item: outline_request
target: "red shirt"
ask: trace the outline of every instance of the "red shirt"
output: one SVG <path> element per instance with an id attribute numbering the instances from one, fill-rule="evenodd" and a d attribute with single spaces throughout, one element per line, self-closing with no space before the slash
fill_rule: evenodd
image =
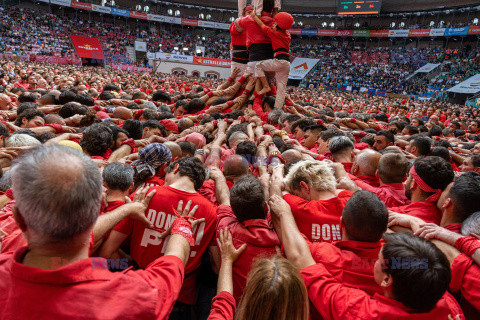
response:
<path id="1" fill-rule="evenodd" d="M 361 180 L 366 183 L 373 187 L 379 187 L 380 185 L 379 180 L 376 176 L 372 176 L 366 175 L 357 177 L 353 175 L 349 174 L 349 177 L 353 180 L 355 180 L 351 177 L 354 177 Z"/>
<path id="2" fill-rule="evenodd" d="M 342 162 L 342 166 L 343 165 L 345 170 L 347 173 L 351 172 L 351 169 L 353 165 L 353 162 Z"/>
<path id="3" fill-rule="evenodd" d="M 233 265 L 233 277 L 234 297 L 238 303 L 240 299 L 246 284 L 247 276 L 255 259 L 260 257 L 264 258 L 268 258 L 276 254 L 276 246 L 282 246 L 269 218 L 265 219 L 251 219 L 240 223 L 234 213 L 230 206 L 220 205 L 217 211 L 217 238 L 219 230 L 224 230 L 227 226 L 231 233 L 234 246 L 238 248 L 245 243 L 248 244 L 246 248 Z"/>
<path id="4" fill-rule="evenodd" d="M 450 284 L 450 290 L 453 292 L 460 292 L 470 305 L 474 307 L 478 311 L 480 311 L 480 268 L 471 258 L 464 254 L 461 254 L 456 257 L 451 265 L 452 277 Z"/>
<path id="5" fill-rule="evenodd" d="M 8 234 L 1 240 L 1 253 L 13 252 L 22 247 L 27 245 L 26 241 L 21 230 L 16 223 L 15 219 L 13 218 L 13 214 L 11 210 L 11 205 L 15 205 L 15 200 L 11 200 L 0 212 L 0 228 Z"/>
<path id="6" fill-rule="evenodd" d="M 212 299 L 211 310 L 209 316 L 207 320 L 233 320 L 236 308 L 236 302 L 234 298 L 229 292 L 223 291 L 218 294 Z"/>
<path id="7" fill-rule="evenodd" d="M 164 184 L 164 180 L 161 178 L 157 176 L 153 176 L 145 181 L 145 186 L 152 187 L 156 187 L 165 185 Z"/>
<path id="8" fill-rule="evenodd" d="M 28 90 L 32 89 L 31 88 L 28 82 L 18 81 L 14 83 L 14 87 L 20 87 L 28 91 Z"/>
<path id="9" fill-rule="evenodd" d="M 276 56 L 279 54 L 285 54 L 289 56 L 290 47 L 291 41 L 291 37 L 289 32 L 287 31 L 279 31 L 265 25 L 262 30 L 270 39 L 272 44 L 272 47 L 275 53 L 274 55 Z M 284 50 L 279 50 L 279 49 L 283 49 Z"/>
<path id="10" fill-rule="evenodd" d="M 219 204 L 216 197 L 215 188 L 215 181 L 211 180 L 206 180 L 202 186 L 197 192 L 211 202 L 218 206 Z M 230 190 L 234 184 L 234 182 L 230 180 L 227 180 L 226 182 L 229 188 Z"/>
<path id="11" fill-rule="evenodd" d="M 377 293 L 372 296 L 361 290 L 344 286 L 334 279 L 321 263 L 304 268 L 301 272 L 303 278 L 308 292 L 309 297 L 316 309 L 324 319 L 339 320 L 344 320 L 391 319 L 426 320 L 447 319 L 449 315 L 460 315 L 461 319 L 464 319 L 463 312 L 453 297 L 447 291 L 444 295 L 437 303 L 436 307 L 429 312 L 423 313 L 415 313 L 398 301 L 386 297 Z"/>
<path id="12" fill-rule="evenodd" d="M 190 257 L 185 269 L 185 274 L 192 274 L 186 278 L 178 300 L 187 304 L 194 304 L 196 299 L 195 284 L 195 274 L 192 273 L 197 270 L 200 265 L 202 256 L 211 242 L 215 232 L 216 210 L 213 204 L 196 192 L 190 193 L 167 186 L 152 188 L 157 191 L 150 202 L 149 206 L 146 211 L 146 216 L 154 225 L 153 229 L 148 228 L 144 223 L 129 218 L 125 219 L 113 229 L 127 235 L 131 235 L 130 250 L 131 255 L 141 268 L 145 268 L 158 257 L 163 256 L 165 248 L 169 238 L 159 239 L 160 234 L 170 227 L 175 217 L 173 210 L 176 209 L 179 201 L 183 200 L 184 205 L 190 200 L 192 200 L 192 206 L 199 205 L 194 217 L 199 218 L 204 218 L 205 221 L 195 226 L 193 230 L 195 242 L 195 246 L 191 247 Z"/>
<path id="13" fill-rule="evenodd" d="M 343 190 L 337 196 L 327 200 L 316 200 L 308 201 L 294 195 L 288 194 L 284 195 L 284 199 L 290 206 L 300 232 L 306 236 L 309 241 L 314 242 L 332 242 L 341 240 L 340 225 L 340 219 L 345 205 L 353 193 L 351 191 Z"/>
<path id="14" fill-rule="evenodd" d="M 262 123 L 268 123 L 268 116 L 269 112 L 264 112 L 262 108 L 263 104 L 263 96 L 256 96 L 252 106 L 252 108 L 256 113 L 259 118 L 264 122 Z"/>
<path id="15" fill-rule="evenodd" d="M 387 207 L 392 207 L 403 206 L 409 204 L 410 200 L 405 196 L 405 192 L 404 187 L 402 183 L 392 183 L 384 184 L 379 187 L 373 187 L 367 183 L 363 181 L 358 178 L 352 177 L 357 186 L 364 190 L 370 191 L 374 193 L 384 202 Z"/>
<path id="16" fill-rule="evenodd" d="M 383 293 L 380 286 L 376 284 L 373 274 L 374 265 L 378 258 L 378 254 L 382 247 L 382 242 L 376 242 L 344 241 L 340 241 L 335 243 L 328 243 L 324 242 L 316 243 L 308 243 L 313 257 L 316 263 L 321 263 L 337 281 L 348 287 L 355 288 L 365 291 L 370 295 L 379 294 Z"/>
<path id="17" fill-rule="evenodd" d="M 454 223 L 450 224 L 446 226 L 444 226 L 444 228 L 451 231 L 456 233 L 460 233 L 461 231 L 462 223 Z"/>
<path id="18" fill-rule="evenodd" d="M 434 223 L 439 225 L 442 217 L 441 211 L 437 208 L 436 203 L 417 202 L 407 205 L 399 207 L 393 207 L 389 209 L 392 211 L 410 215 L 419 218 L 428 223 Z"/>
<path id="19" fill-rule="evenodd" d="M 246 46 L 246 32 L 238 32 L 236 27 L 235 22 L 232 22 L 229 28 L 230 33 L 231 37 L 231 43 L 232 45 L 241 46 Z"/>
<path id="20" fill-rule="evenodd" d="M 271 41 L 256 22 L 252 16 L 248 16 L 242 18 L 238 20 L 238 24 L 241 28 L 245 29 L 246 37 L 246 45 L 248 49 L 252 44 L 263 43 L 270 43 Z M 262 13 L 260 19 L 265 25 L 271 27 L 275 21 L 267 14 Z"/>
<path id="21" fill-rule="evenodd" d="M 0 313 L 4 319 L 75 319 L 167 319 L 172 309 L 181 287 L 184 274 L 184 268 L 181 260 L 174 256 L 167 256 L 156 259 L 146 270 L 135 271 L 128 269 L 122 272 L 111 273 L 108 269 L 106 260 L 101 258 L 90 258 L 53 270 L 47 270 L 29 267 L 21 263 L 28 247 L 24 247 L 12 254 L 0 254 L 0 292 Z"/>

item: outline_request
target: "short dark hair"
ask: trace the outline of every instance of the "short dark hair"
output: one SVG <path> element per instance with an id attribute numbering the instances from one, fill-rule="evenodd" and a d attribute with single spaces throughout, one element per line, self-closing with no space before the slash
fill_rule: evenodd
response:
<path id="1" fill-rule="evenodd" d="M 463 174 L 456 178 L 455 178 L 454 182 L 449 191 L 448 195 L 452 200 L 455 210 L 454 209 L 455 216 L 459 218 L 463 221 L 476 211 L 480 211 L 480 174 L 472 171 Z"/>
<path id="2" fill-rule="evenodd" d="M 384 183 L 402 183 L 407 173 L 409 167 L 409 163 L 407 158 L 403 154 L 399 153 L 387 153 L 382 155 L 379 161 L 377 169 L 380 180 Z"/>
<path id="3" fill-rule="evenodd" d="M 103 170 L 102 176 L 105 183 L 110 190 L 119 190 L 123 192 L 129 189 L 133 182 L 134 170 L 131 166 L 127 164 L 123 164 L 119 162 L 112 162 L 107 165 Z"/>
<path id="4" fill-rule="evenodd" d="M 442 136 L 443 134 L 442 128 L 440 126 L 436 125 L 434 125 L 434 126 L 430 128 L 428 136 L 429 135 L 430 137 L 437 136 Z"/>
<path id="5" fill-rule="evenodd" d="M 439 157 L 435 156 L 429 157 L 418 157 L 414 163 L 414 167 L 416 172 L 423 181 L 429 186 L 434 189 L 438 189 L 443 190 L 453 181 L 454 177 L 454 172 L 450 164 L 443 159 Z"/>
<path id="6" fill-rule="evenodd" d="M 81 148 L 85 151 L 91 156 L 103 156 L 112 145 L 113 142 L 112 131 L 108 126 L 102 123 L 95 123 L 84 130 L 82 139 L 80 142 Z"/>
<path id="7" fill-rule="evenodd" d="M 237 180 L 230 191 L 230 201 L 232 209 L 239 222 L 241 223 L 247 220 L 254 219 L 265 219 L 265 196 L 260 181 L 251 175 L 244 175 Z"/>
<path id="8" fill-rule="evenodd" d="M 110 91 L 104 91 L 101 93 L 100 94 L 98 98 L 100 100 L 108 100 L 115 99 L 116 96 Z"/>
<path id="9" fill-rule="evenodd" d="M 111 83 L 106 84 L 103 88 L 104 91 L 114 91 L 119 92 L 121 91 L 120 87 L 115 84 Z"/>
<path id="10" fill-rule="evenodd" d="M 415 136 L 412 140 L 412 144 L 416 147 L 418 151 L 420 156 L 428 156 L 430 152 L 431 148 L 431 140 L 428 138 L 421 136 Z"/>
<path id="11" fill-rule="evenodd" d="M 442 146 L 436 146 L 430 150 L 430 156 L 436 156 L 440 157 L 449 163 L 451 162 L 451 157 L 449 152 L 448 149 Z"/>
<path id="12" fill-rule="evenodd" d="M 346 203 L 342 215 L 342 220 L 348 235 L 351 240 L 369 242 L 376 242 L 380 240 L 384 232 L 386 231 L 388 222 L 388 211 L 384 203 L 372 192 L 360 190 L 355 192 Z"/>
<path id="13" fill-rule="evenodd" d="M 384 271 L 392 277 L 393 281 L 392 287 L 394 298 L 406 306 L 420 312 L 427 312 L 433 309 L 438 301 L 445 293 L 448 288 L 451 278 L 451 273 L 450 264 L 445 254 L 441 251 L 430 241 L 413 235 L 408 233 L 396 233 L 394 234 L 384 234 L 385 244 L 382 249 L 384 261 Z"/>
<path id="14" fill-rule="evenodd" d="M 148 120 L 159 120 L 157 112 L 151 109 L 144 109 L 142 116 L 143 119 Z"/>
<path id="15" fill-rule="evenodd" d="M 180 141 L 182 142 L 178 142 L 178 144 L 180 147 L 182 151 L 182 154 L 186 154 L 188 156 L 194 156 L 195 152 L 197 149 L 196 145 L 193 143 L 189 141 Z"/>
<path id="16" fill-rule="evenodd" d="M 23 93 L 19 95 L 18 100 L 19 103 L 30 102 L 34 102 L 37 100 L 37 96 L 34 93 L 30 92 L 23 92 Z"/>
<path id="17" fill-rule="evenodd" d="M 411 135 L 418 134 L 419 132 L 418 128 L 412 125 L 406 125 L 404 129 L 406 129 L 408 131 L 409 135 Z"/>
<path id="18" fill-rule="evenodd" d="M 141 139 L 143 135 L 143 129 L 142 124 L 139 120 L 133 119 L 129 119 L 124 122 L 122 128 L 125 130 L 129 133 L 128 135 L 135 140 Z"/>
<path id="19" fill-rule="evenodd" d="M 155 129 L 159 129 L 163 138 L 164 136 L 165 138 L 166 134 L 165 127 L 160 123 L 156 120 L 149 120 L 142 122 L 142 125 L 143 129 L 148 128 Z"/>
<path id="20" fill-rule="evenodd" d="M 36 109 L 38 106 L 38 104 L 30 102 L 24 102 L 19 104 L 16 111 L 17 111 L 17 115 L 19 115 L 25 111 L 25 110 L 30 109 Z"/>
<path id="21" fill-rule="evenodd" d="M 206 104 L 205 103 L 202 99 L 198 98 L 195 98 L 191 100 L 190 101 L 188 104 L 186 109 L 187 109 L 189 113 L 194 113 L 200 111 L 204 109 Z"/>
<path id="22" fill-rule="evenodd" d="M 480 155 L 473 155 L 469 158 L 471 158 L 471 161 L 474 168 L 480 167 Z"/>
<path id="23" fill-rule="evenodd" d="M 236 154 L 240 155 L 246 159 L 250 164 L 253 164 L 257 152 L 257 148 L 256 144 L 250 141 L 243 141 L 238 144 L 236 150 Z"/>
<path id="24" fill-rule="evenodd" d="M 45 119 L 45 116 L 43 111 L 36 109 L 29 108 L 20 114 L 19 114 L 15 122 L 16 127 L 17 126 L 21 126 L 22 125 L 22 121 L 25 117 L 27 120 L 28 121 L 35 118 L 36 117 L 40 117 L 44 119 Z"/>
<path id="25" fill-rule="evenodd" d="M 330 139 L 337 136 L 342 136 L 346 135 L 341 131 L 336 129 L 328 129 L 319 133 L 319 138 L 320 138 L 325 142 L 326 142 Z"/>
<path id="26" fill-rule="evenodd" d="M 178 171 L 181 176 L 188 176 L 193 183 L 195 190 L 198 190 L 203 184 L 206 178 L 206 172 L 203 166 L 201 161 L 197 158 L 193 157 L 183 157 L 170 164 L 166 169 L 166 173 L 171 173 L 174 169 L 176 164 L 180 165 L 179 166 Z"/>
<path id="27" fill-rule="evenodd" d="M 391 131 L 385 130 L 381 130 L 375 135 L 380 136 L 384 136 L 389 142 L 394 143 L 395 141 L 395 136 Z"/>
<path id="28" fill-rule="evenodd" d="M 76 97 L 76 95 L 74 92 L 67 90 L 64 91 L 60 93 L 58 100 L 59 104 L 61 105 L 65 104 L 69 102 L 75 101 Z"/>
<path id="29" fill-rule="evenodd" d="M 304 131 L 308 130 L 306 129 L 316 124 L 313 120 L 309 119 L 302 119 L 295 121 L 291 126 L 291 130 L 293 131 L 298 127 L 303 131 Z"/>
<path id="30" fill-rule="evenodd" d="M 90 106 L 94 106 L 95 102 L 93 98 L 90 95 L 86 94 L 77 94 L 75 98 L 75 102 L 77 102 L 83 105 Z"/>
<path id="31" fill-rule="evenodd" d="M 171 100 L 171 96 L 167 92 L 160 90 L 156 91 L 152 94 L 152 101 L 157 101 L 170 102 Z"/>
<path id="32" fill-rule="evenodd" d="M 271 13 L 273 10 L 275 5 L 273 0 L 263 0 L 263 8 L 262 10 L 266 12 Z"/>
<path id="33" fill-rule="evenodd" d="M 265 96 L 262 101 L 262 110 L 265 111 L 265 104 L 266 104 L 272 109 L 274 108 L 275 104 L 275 97 L 271 96 Z"/>

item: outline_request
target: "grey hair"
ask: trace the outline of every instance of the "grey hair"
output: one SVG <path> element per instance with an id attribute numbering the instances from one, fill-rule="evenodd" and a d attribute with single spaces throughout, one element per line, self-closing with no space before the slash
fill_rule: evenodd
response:
<path id="1" fill-rule="evenodd" d="M 27 134 L 15 134 L 10 136 L 7 140 L 5 144 L 6 147 L 19 147 L 34 146 L 41 145 L 41 142 L 35 138 Z"/>
<path id="2" fill-rule="evenodd" d="M 2 176 L 0 179 L 0 191 L 5 192 L 9 189 L 11 188 L 11 182 L 12 170 L 7 170 Z"/>
<path id="3" fill-rule="evenodd" d="M 349 137 L 345 136 L 338 136 L 331 138 L 328 146 L 331 153 L 334 154 L 344 151 L 349 148 L 354 149 L 354 144 L 350 139 Z"/>
<path id="4" fill-rule="evenodd" d="M 119 190 L 124 191 L 128 190 L 131 185 L 133 184 L 134 170 L 130 165 L 117 162 L 112 162 L 107 165 L 103 170 L 102 175 L 104 181 L 107 187 L 112 190 Z"/>
<path id="5" fill-rule="evenodd" d="M 170 112 L 172 111 L 168 105 L 162 105 L 160 106 L 158 111 L 163 112 Z"/>
<path id="6" fill-rule="evenodd" d="M 157 111 L 157 108 L 154 103 L 150 101 L 145 101 L 147 102 L 143 103 L 141 107 L 145 109 L 150 109 L 156 111 Z"/>
<path id="7" fill-rule="evenodd" d="M 480 234 L 480 211 L 479 211 L 470 215 L 467 219 L 463 221 L 461 228 L 461 234 L 465 236 L 470 236 L 471 232 L 472 233 Z"/>
<path id="8" fill-rule="evenodd" d="M 283 124 L 287 116 L 292 115 L 289 113 L 285 113 L 286 112 L 282 113 L 279 117 L 278 120 L 277 120 L 279 124 Z M 270 114 L 272 111 L 274 110 L 270 111 Z"/>
<path id="9" fill-rule="evenodd" d="M 12 188 L 19 213 L 23 218 L 28 228 L 41 235 L 46 243 L 68 240 L 86 231 L 91 228 L 99 215 L 102 192 L 102 179 L 99 169 L 91 159 L 77 150 L 72 148 L 58 145 L 41 146 L 30 149 L 15 160 L 12 166 Z"/>
<path id="10" fill-rule="evenodd" d="M 248 135 L 245 133 L 241 131 L 237 131 L 233 133 L 232 133 L 228 140 L 229 145 L 232 147 L 232 143 L 237 140 L 241 138 L 247 138 L 248 140 Z"/>
<path id="11" fill-rule="evenodd" d="M 278 124 L 279 122 L 280 117 L 284 114 L 283 110 L 282 110 L 278 108 L 274 108 L 274 109 L 270 111 L 268 115 L 268 119 L 269 123 L 274 124 Z"/>

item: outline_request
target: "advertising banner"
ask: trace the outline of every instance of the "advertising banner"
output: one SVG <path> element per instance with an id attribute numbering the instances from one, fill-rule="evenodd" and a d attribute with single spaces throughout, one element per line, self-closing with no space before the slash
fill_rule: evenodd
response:
<path id="1" fill-rule="evenodd" d="M 145 41 L 137 40 L 135 42 L 135 50 L 141 52 L 146 52 L 147 50 L 147 43 Z"/>
<path id="2" fill-rule="evenodd" d="M 100 59 L 104 59 L 102 49 L 99 42 L 98 38 L 84 37 L 82 36 L 70 35 L 71 40 L 74 46 L 78 56 L 81 58 Z"/>
<path id="3" fill-rule="evenodd" d="M 288 30 L 291 35 L 301 35 L 302 29 L 291 29 L 289 30 Z"/>
<path id="4" fill-rule="evenodd" d="M 389 37 L 408 37 L 409 35 L 409 30 L 407 29 L 405 30 L 389 30 Z"/>
<path id="5" fill-rule="evenodd" d="M 111 14 L 111 8 L 109 7 L 98 5 L 92 4 L 92 11 L 98 12 L 102 13 Z"/>
<path id="6" fill-rule="evenodd" d="M 210 28 L 215 28 L 215 22 L 211 21 L 208 21 L 198 20 L 198 25 L 199 27 Z"/>
<path id="7" fill-rule="evenodd" d="M 111 8 L 111 14 L 121 16 L 128 17 L 130 16 L 129 11 L 129 10 L 115 8 Z"/>
<path id="8" fill-rule="evenodd" d="M 181 20 L 181 24 L 184 25 L 194 26 L 198 26 L 198 22 L 197 20 L 189 19 L 182 18 Z"/>
<path id="9" fill-rule="evenodd" d="M 409 32 L 409 37 L 426 37 L 430 36 L 430 29 L 410 29 Z"/>
<path id="10" fill-rule="evenodd" d="M 302 29 L 301 31 L 301 35 L 305 35 L 316 36 L 318 33 L 318 29 Z"/>
<path id="11" fill-rule="evenodd" d="M 147 20 L 147 18 L 148 18 L 146 13 L 139 12 L 135 11 L 130 11 L 129 15 L 130 15 L 131 18 L 134 18 Z"/>
<path id="12" fill-rule="evenodd" d="M 480 26 L 470 26 L 468 30 L 468 35 L 479 34 L 480 34 Z"/>
<path id="13" fill-rule="evenodd" d="M 468 27 L 462 27 L 460 28 L 447 28 L 445 31 L 445 36 L 452 36 L 463 35 L 467 35 L 468 33 Z"/>
<path id="14" fill-rule="evenodd" d="M 165 22 L 165 16 L 153 14 L 148 14 L 147 16 L 147 20 L 151 21 L 164 22 Z"/>
<path id="15" fill-rule="evenodd" d="M 345 37 L 349 37 L 353 36 L 353 30 L 337 30 L 337 36 Z"/>
<path id="16" fill-rule="evenodd" d="M 182 55 L 178 55 L 160 52 L 156 52 L 158 53 L 155 53 L 155 58 L 158 59 L 172 61 L 180 62 L 193 63 L 193 56 Z"/>
<path id="17" fill-rule="evenodd" d="M 369 36 L 372 37 L 388 37 L 389 35 L 389 30 L 371 30 Z"/>
<path id="18" fill-rule="evenodd" d="M 92 9 L 92 4 L 88 3 L 85 3 L 76 1 L 72 1 L 71 4 L 72 7 L 75 8 L 80 9 L 87 10 L 91 11 Z"/>
<path id="19" fill-rule="evenodd" d="M 290 68 L 289 79 L 297 80 L 301 80 L 305 78 L 305 77 L 316 65 L 320 60 L 318 59 L 314 59 L 302 58 L 296 57 L 292 63 Z"/>
<path id="20" fill-rule="evenodd" d="M 368 37 L 370 32 L 369 30 L 354 30 L 353 33 L 353 37 Z"/>
<path id="21" fill-rule="evenodd" d="M 451 92 L 462 93 L 476 93 L 480 91 L 480 74 L 476 74 L 468 79 L 453 87 L 447 90 L 447 91 Z"/>
<path id="22" fill-rule="evenodd" d="M 197 56 L 193 57 L 193 63 L 198 64 L 213 66 L 222 67 L 226 67 L 230 68 L 231 64 L 231 60 L 227 59 L 212 58 L 204 57 L 195 57 Z"/>
<path id="23" fill-rule="evenodd" d="M 431 37 L 440 36 L 444 36 L 445 32 L 446 29 L 444 28 L 433 28 L 435 29 L 430 29 L 430 35 Z"/>
<path id="24" fill-rule="evenodd" d="M 440 63 L 436 64 L 431 63 L 427 63 L 427 64 L 423 66 L 414 72 L 415 73 L 428 73 L 436 68 L 441 65 Z"/>

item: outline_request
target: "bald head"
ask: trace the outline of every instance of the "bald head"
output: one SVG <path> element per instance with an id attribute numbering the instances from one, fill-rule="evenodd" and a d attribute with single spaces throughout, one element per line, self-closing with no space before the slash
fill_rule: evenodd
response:
<path id="1" fill-rule="evenodd" d="M 182 118 L 178 121 L 178 125 L 177 123 L 180 132 L 181 132 L 189 128 L 194 126 L 194 122 L 189 118 Z"/>
<path id="2" fill-rule="evenodd" d="M 133 114 L 131 110 L 125 107 L 117 107 L 113 112 L 113 117 L 116 118 L 124 120 L 132 119 L 133 118 Z"/>
<path id="3" fill-rule="evenodd" d="M 240 155 L 232 155 L 228 157 L 227 157 L 223 164 L 223 172 L 225 176 L 231 178 L 229 179 L 237 178 L 249 172 L 249 166 L 248 161 L 247 161 Z"/>
<path id="4" fill-rule="evenodd" d="M 288 149 L 290 150 L 287 150 L 282 153 L 282 157 L 285 162 L 285 164 L 289 164 L 295 161 L 303 159 L 302 158 L 302 154 L 300 151 L 292 149 Z"/>
<path id="5" fill-rule="evenodd" d="M 233 149 L 237 147 L 239 143 L 243 142 L 248 140 L 248 135 L 241 131 L 238 131 L 233 133 L 232 134 L 229 138 L 228 143 L 230 147 L 231 148 Z"/>
<path id="6" fill-rule="evenodd" d="M 10 97 L 5 94 L 1 93 L 3 94 L 0 94 L 0 110 L 9 110 L 11 105 L 11 101 Z"/>
<path id="7" fill-rule="evenodd" d="M 172 158 L 171 162 L 173 162 L 177 160 L 182 156 L 182 152 L 181 148 L 177 143 L 168 141 L 162 144 L 171 150 Z"/>
<path id="8" fill-rule="evenodd" d="M 369 176 L 375 176 L 380 158 L 381 158 L 381 154 L 371 149 L 364 149 L 358 153 L 354 161 L 359 171 L 352 173 L 358 176 L 362 176 L 366 175 Z"/>

